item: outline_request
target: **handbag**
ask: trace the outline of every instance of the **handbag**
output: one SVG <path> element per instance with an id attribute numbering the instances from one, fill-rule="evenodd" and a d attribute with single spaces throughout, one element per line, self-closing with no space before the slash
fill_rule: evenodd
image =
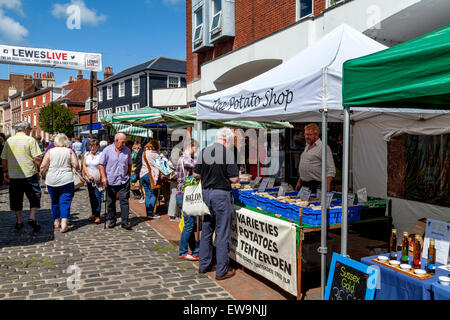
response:
<path id="1" fill-rule="evenodd" d="M 159 189 L 161 188 L 161 177 L 162 176 L 158 175 L 158 180 L 156 183 L 154 180 L 151 171 L 151 167 L 146 157 L 146 151 L 143 152 L 143 157 L 148 169 L 149 173 L 149 178 L 151 185 L 152 190 Z"/>
<path id="2" fill-rule="evenodd" d="M 211 215 L 208 207 L 203 200 L 202 189 L 201 181 L 195 180 L 199 183 L 189 185 L 184 188 L 183 203 L 182 210 L 184 215 L 189 216 L 198 216 Z"/>
<path id="3" fill-rule="evenodd" d="M 74 184 L 74 188 L 77 189 L 83 186 L 84 184 L 83 178 L 81 176 L 73 167 L 72 169 Z"/>

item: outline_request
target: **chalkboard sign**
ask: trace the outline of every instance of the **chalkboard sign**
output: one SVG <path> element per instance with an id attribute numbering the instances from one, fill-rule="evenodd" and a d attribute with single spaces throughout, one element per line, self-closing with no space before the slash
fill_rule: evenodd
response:
<path id="1" fill-rule="evenodd" d="M 378 278 L 379 270 L 338 254 L 337 253 L 333 253 L 325 294 L 325 300 L 373 300 Z"/>

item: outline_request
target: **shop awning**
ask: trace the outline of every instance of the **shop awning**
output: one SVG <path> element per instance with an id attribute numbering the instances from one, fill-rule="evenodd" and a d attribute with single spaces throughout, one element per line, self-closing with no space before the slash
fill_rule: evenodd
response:
<path id="1" fill-rule="evenodd" d="M 425 109 L 450 109 L 450 25 L 382 51 L 345 62 L 343 68 L 343 102 L 344 106 L 357 109 L 363 107 L 368 108 L 402 108 Z"/>
<path id="2" fill-rule="evenodd" d="M 167 111 L 160 109 L 148 107 L 138 109 L 109 115 L 108 115 L 101 119 L 101 123 L 132 123 L 139 120 L 143 119 L 150 120 L 146 123 L 151 123 L 158 122 L 161 118 L 162 113 L 163 115 Z"/>
<path id="3" fill-rule="evenodd" d="M 142 137 L 149 138 L 153 137 L 153 134 L 151 129 L 143 128 L 125 124 L 112 124 L 111 131 L 111 133 L 117 132 L 118 133 L 123 133 L 127 135 Z"/>

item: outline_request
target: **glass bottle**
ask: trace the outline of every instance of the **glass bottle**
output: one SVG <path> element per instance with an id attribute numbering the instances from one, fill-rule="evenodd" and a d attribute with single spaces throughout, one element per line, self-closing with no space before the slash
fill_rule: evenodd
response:
<path id="1" fill-rule="evenodd" d="M 430 238 L 430 244 L 428 249 L 427 260 L 427 273 L 434 275 L 435 273 L 435 267 L 436 255 L 435 240 Z"/>
<path id="2" fill-rule="evenodd" d="M 421 237 L 420 235 L 416 235 L 414 244 L 413 259 L 413 268 L 416 269 L 420 269 L 421 267 L 421 249 L 422 251 L 421 242 Z"/>
<path id="3" fill-rule="evenodd" d="M 403 235 L 402 245 L 401 256 L 401 263 L 404 264 L 409 264 L 409 257 L 408 252 L 409 248 L 408 233 L 409 232 L 404 232 Z"/>
<path id="4" fill-rule="evenodd" d="M 397 260 L 397 231 L 396 229 L 392 229 L 392 233 L 390 239 L 390 255 L 389 259 L 392 260 Z"/>

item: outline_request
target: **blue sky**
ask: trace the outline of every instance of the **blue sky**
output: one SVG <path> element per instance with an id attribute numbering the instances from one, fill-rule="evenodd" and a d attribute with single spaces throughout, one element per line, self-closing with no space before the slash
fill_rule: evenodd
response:
<path id="1" fill-rule="evenodd" d="M 162 56 L 180 59 L 186 59 L 186 2 L 181 0 L 40 0 L 0 0 L 0 44 L 98 53 L 102 54 L 103 71 L 105 66 L 112 66 L 114 73 L 158 56 Z M 10 73 L 54 72 L 57 86 L 66 82 L 70 76 L 76 76 L 77 70 L 56 69 L 10 65 Z M 68 29 L 67 24 L 68 17 L 66 8 L 70 5 L 75 5 L 80 8 L 81 16 L 80 29 Z M 8 65 L 0 64 L 0 79 L 8 79 Z M 89 77 L 89 71 L 83 71 L 84 77 Z M 98 79 L 103 79 L 103 72 L 98 75 Z"/>

